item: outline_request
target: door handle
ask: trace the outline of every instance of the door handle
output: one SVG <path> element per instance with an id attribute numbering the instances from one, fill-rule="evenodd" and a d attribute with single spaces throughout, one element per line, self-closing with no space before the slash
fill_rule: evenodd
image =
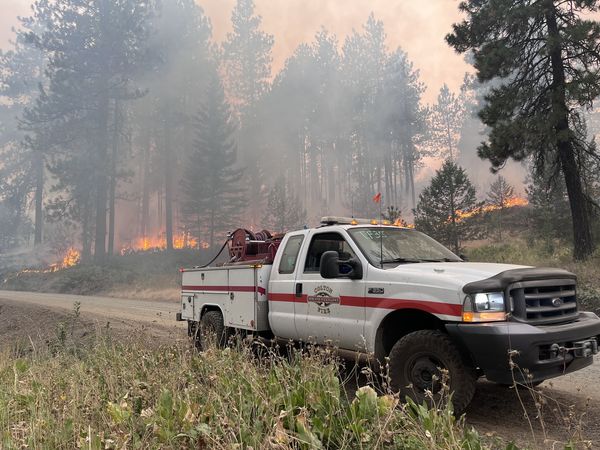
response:
<path id="1" fill-rule="evenodd" d="M 302 283 L 296 283 L 295 292 L 295 296 L 298 298 L 302 297 L 302 287 L 303 289 Z"/>

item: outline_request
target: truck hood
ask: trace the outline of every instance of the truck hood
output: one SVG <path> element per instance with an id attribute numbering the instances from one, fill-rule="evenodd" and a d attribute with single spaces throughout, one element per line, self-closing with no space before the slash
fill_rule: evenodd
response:
<path id="1" fill-rule="evenodd" d="M 422 283 L 431 285 L 446 286 L 453 286 L 459 289 L 466 284 L 487 279 L 508 270 L 529 268 L 531 266 L 504 264 L 467 262 L 437 262 L 433 263 L 425 263 L 403 264 L 385 271 L 395 278 L 400 277 L 409 282 Z"/>

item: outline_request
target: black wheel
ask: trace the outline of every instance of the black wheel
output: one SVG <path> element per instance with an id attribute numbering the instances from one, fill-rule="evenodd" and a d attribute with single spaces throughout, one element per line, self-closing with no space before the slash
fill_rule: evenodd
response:
<path id="1" fill-rule="evenodd" d="M 207 311 L 202 317 L 197 332 L 196 340 L 197 346 L 200 350 L 206 350 L 211 347 L 214 346 L 221 348 L 225 346 L 227 342 L 227 334 L 222 314 L 218 311 Z"/>
<path id="2" fill-rule="evenodd" d="M 419 404 L 425 401 L 430 404 L 440 404 L 445 400 L 443 393 L 443 375 L 440 369 L 447 371 L 447 384 L 452 395 L 452 401 L 455 414 L 459 415 L 464 411 L 474 396 L 476 377 L 475 371 L 464 363 L 459 352 L 448 336 L 441 332 L 434 330 L 421 330 L 409 334 L 401 338 L 392 348 L 389 355 L 389 366 L 391 386 L 394 390 L 399 391 L 403 399 L 409 397 Z M 432 396 L 426 395 L 426 391 L 430 391 Z"/>

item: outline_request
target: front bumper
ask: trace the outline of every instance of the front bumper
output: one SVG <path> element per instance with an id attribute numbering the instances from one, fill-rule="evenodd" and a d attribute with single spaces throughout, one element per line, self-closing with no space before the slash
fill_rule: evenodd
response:
<path id="1" fill-rule="evenodd" d="M 597 344 L 600 340 L 600 319 L 593 313 L 581 312 L 577 321 L 556 325 L 536 326 L 514 321 L 476 324 L 458 323 L 447 323 L 446 327 L 449 334 L 461 348 L 483 372 L 488 380 L 504 384 L 511 384 L 515 381 L 520 382 L 534 382 L 541 381 L 575 371 L 592 364 L 593 354 L 598 352 Z M 511 370 L 510 360 L 515 364 Z"/>

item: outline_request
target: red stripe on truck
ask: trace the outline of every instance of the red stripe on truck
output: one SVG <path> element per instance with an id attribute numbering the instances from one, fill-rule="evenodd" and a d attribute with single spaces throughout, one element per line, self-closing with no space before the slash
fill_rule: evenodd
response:
<path id="1" fill-rule="evenodd" d="M 386 298 L 349 296 L 340 296 L 340 304 L 344 306 L 390 309 L 394 310 L 399 309 L 418 309 L 429 313 L 456 316 L 462 316 L 462 305 L 420 300 Z M 201 291 L 224 292 L 257 292 L 263 295 L 267 294 L 265 288 L 258 286 L 193 286 L 182 286 L 182 291 Z M 290 302 L 307 303 L 307 297 L 306 293 L 299 297 L 292 293 L 269 293 L 267 300 L 277 302 Z"/>
<path id="2" fill-rule="evenodd" d="M 182 291 L 201 291 L 224 292 L 257 292 L 262 295 L 266 295 L 266 289 L 260 286 L 199 286 L 195 286 L 190 285 L 186 286 L 182 286 Z"/>
<path id="3" fill-rule="evenodd" d="M 377 308 L 388 309 L 418 309 L 429 313 L 456 316 L 462 316 L 462 309 L 461 305 L 429 301 L 417 300 L 372 297 L 340 296 L 340 304 L 344 306 Z M 297 297 L 293 294 L 275 293 L 270 293 L 268 297 L 269 301 L 307 303 L 307 296 Z"/>
<path id="4" fill-rule="evenodd" d="M 269 293 L 268 298 L 269 301 L 284 302 L 290 302 L 307 303 L 307 295 L 303 295 L 297 298 L 295 294 L 275 293 Z"/>

